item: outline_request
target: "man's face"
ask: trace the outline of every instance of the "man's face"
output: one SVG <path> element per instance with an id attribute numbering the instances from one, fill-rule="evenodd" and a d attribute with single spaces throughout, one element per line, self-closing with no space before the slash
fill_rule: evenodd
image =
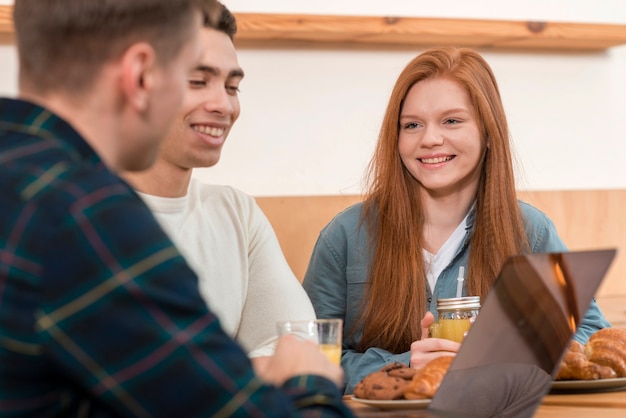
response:
<path id="1" fill-rule="evenodd" d="M 167 134 L 172 128 L 182 104 L 187 88 L 187 82 L 190 72 L 198 66 L 201 50 L 200 46 L 201 20 L 198 14 L 197 26 L 190 29 L 188 38 L 175 58 L 163 65 L 156 60 L 144 76 L 143 81 L 149 102 L 144 113 L 135 119 L 136 123 L 129 123 L 125 126 L 126 136 L 133 139 L 122 142 L 120 147 L 118 168 L 123 170 L 132 171 L 144 170 L 152 165 L 158 157 L 159 152 Z"/>
<path id="2" fill-rule="evenodd" d="M 177 116 L 177 120 L 166 139 L 159 157 L 162 161 L 185 170 L 197 167 L 209 167 L 215 165 L 219 160 L 222 148 L 232 126 L 240 114 L 240 105 L 238 95 L 240 83 L 243 77 L 243 72 L 239 66 L 235 49 L 233 43 L 225 33 L 213 29 L 203 28 L 200 34 L 201 55 L 200 64 L 188 75 L 188 82 L 181 109 Z"/>

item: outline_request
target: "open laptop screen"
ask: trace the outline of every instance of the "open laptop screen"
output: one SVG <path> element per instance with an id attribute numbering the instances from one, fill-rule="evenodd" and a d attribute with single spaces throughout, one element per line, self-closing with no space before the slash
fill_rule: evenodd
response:
<path id="1" fill-rule="evenodd" d="M 557 372 L 561 357 L 587 310 L 616 253 L 614 249 L 606 250 L 532 254 L 511 257 L 505 263 L 493 287 L 482 304 L 480 313 L 461 346 L 429 408 L 447 416 L 480 417 L 494 416 L 509 417 L 530 417 L 549 389 L 553 377 Z"/>

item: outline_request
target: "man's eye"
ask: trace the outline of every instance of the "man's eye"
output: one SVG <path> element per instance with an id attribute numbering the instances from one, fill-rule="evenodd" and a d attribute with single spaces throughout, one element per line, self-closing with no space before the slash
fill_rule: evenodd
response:
<path id="1" fill-rule="evenodd" d="M 189 85 L 192 87 L 202 87 L 206 85 L 205 81 L 203 80 L 189 80 Z"/>
<path id="2" fill-rule="evenodd" d="M 239 86 L 226 86 L 226 91 L 227 89 L 228 93 L 234 95 L 239 93 L 240 91 L 238 87 Z"/>

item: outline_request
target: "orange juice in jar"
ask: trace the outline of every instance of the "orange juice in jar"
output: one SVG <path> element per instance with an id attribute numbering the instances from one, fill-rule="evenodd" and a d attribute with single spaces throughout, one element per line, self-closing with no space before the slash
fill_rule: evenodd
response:
<path id="1" fill-rule="evenodd" d="M 471 297 L 465 297 L 445 299 L 438 299 L 437 304 L 438 317 L 436 323 L 432 324 L 429 330 L 431 337 L 447 339 L 458 342 L 462 342 L 464 338 L 478 314 L 480 307 L 480 296 L 473 296 Z"/>

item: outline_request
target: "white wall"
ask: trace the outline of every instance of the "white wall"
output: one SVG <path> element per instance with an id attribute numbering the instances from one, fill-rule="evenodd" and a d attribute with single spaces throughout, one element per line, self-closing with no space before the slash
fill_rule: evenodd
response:
<path id="1" fill-rule="evenodd" d="M 0 43 L 0 95 L 15 95 L 17 91 L 17 85 L 16 81 L 17 77 L 17 60 L 15 48 L 13 46 Z M 9 5 L 15 3 L 11 0 L 0 0 L 0 5 Z"/>
<path id="2" fill-rule="evenodd" d="M 239 59 L 247 74 L 241 86 L 242 114 L 226 144 L 221 162 L 215 167 L 198 171 L 197 176 L 205 181 L 231 184 L 253 195 L 298 195 L 358 193 L 363 173 L 369 160 L 392 85 L 403 67 L 420 50 L 386 50 L 304 49 L 239 49 Z M 520 188 L 537 190 L 626 188 L 626 46 L 618 46 L 603 52 L 583 53 L 525 53 L 482 51 L 498 78 L 512 133 L 520 168 Z M 626 24 L 626 0 L 534 0 L 514 3 L 495 0 L 428 2 L 407 0 L 223 0 L 235 12 L 339 14 L 563 21 Z M 14 94 L 16 69 L 13 47 L 0 47 L 0 93 Z"/>

